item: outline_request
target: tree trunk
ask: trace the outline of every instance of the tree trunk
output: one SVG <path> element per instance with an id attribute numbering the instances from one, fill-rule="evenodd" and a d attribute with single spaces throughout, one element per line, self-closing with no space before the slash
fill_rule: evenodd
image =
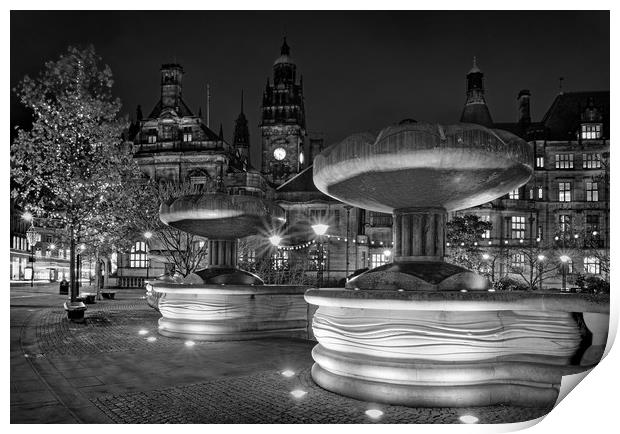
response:
<path id="1" fill-rule="evenodd" d="M 69 266 L 70 280 L 70 286 L 71 302 L 75 302 L 78 296 L 77 290 L 77 286 L 75 268 L 75 229 L 73 224 L 71 224 L 70 229 L 70 262 Z"/>
<path id="2" fill-rule="evenodd" d="M 101 278 L 101 270 L 100 261 L 99 248 L 97 248 L 95 252 L 95 277 L 94 282 L 96 286 L 96 288 L 97 300 L 101 300 L 100 288 L 101 286 L 100 282 Z"/>

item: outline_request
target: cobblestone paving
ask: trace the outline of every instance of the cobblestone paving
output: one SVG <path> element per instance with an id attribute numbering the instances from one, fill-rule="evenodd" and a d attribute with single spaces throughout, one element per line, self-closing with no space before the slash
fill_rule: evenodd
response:
<path id="1" fill-rule="evenodd" d="M 178 346 L 178 340 L 157 335 L 156 342 L 147 342 L 146 337 L 142 339 L 135 339 L 139 330 L 146 330 L 151 334 L 156 331 L 160 314 L 146 304 L 146 301 L 137 300 L 129 302 L 106 302 L 89 305 L 86 316 L 87 320 L 83 323 L 72 323 L 66 319 L 66 312 L 61 308 L 46 309 L 37 319 L 36 326 L 36 335 L 41 351 L 45 356 L 76 355 L 123 351 L 157 351 L 174 346 Z"/>
<path id="2" fill-rule="evenodd" d="M 333 424 L 352 423 L 375 423 L 364 412 L 372 408 L 379 409 L 385 413 L 375 422 L 386 423 L 410 423 L 441 424 L 461 423 L 458 418 L 463 415 L 472 415 L 478 418 L 480 423 L 503 423 L 520 422 L 537 418 L 547 414 L 551 409 L 535 409 L 500 406 L 469 408 L 417 408 L 372 404 L 340 396 L 326 391 L 315 385 L 307 369 L 292 378 L 286 378 L 273 371 L 235 378 L 223 378 L 203 383 L 136 393 L 101 396 L 91 401 L 117 423 L 329 423 Z M 290 392 L 297 389 L 307 392 L 302 398 L 294 398 Z"/>

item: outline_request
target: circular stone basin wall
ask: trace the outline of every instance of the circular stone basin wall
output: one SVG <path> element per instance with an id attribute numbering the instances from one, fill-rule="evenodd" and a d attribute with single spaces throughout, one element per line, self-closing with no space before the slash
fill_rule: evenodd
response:
<path id="1" fill-rule="evenodd" d="M 152 281 L 152 292 L 158 295 L 158 309 L 162 316 L 159 321 L 159 333 L 163 335 L 188 339 L 213 341 L 242 340 L 266 337 L 307 337 L 307 305 L 304 300 L 304 292 L 309 287 L 273 285 L 250 286 L 246 285 L 225 285 L 183 284 L 168 282 Z"/>
<path id="2" fill-rule="evenodd" d="M 312 325 L 318 344 L 313 350 L 314 365 L 312 369 L 313 379 L 325 389 L 362 400 L 412 406 L 482 406 L 500 404 L 527 406 L 551 406 L 557 398 L 562 375 L 579 372 L 587 369 L 574 364 L 574 358 L 580 348 L 582 335 L 573 313 L 587 311 L 608 316 L 608 305 L 591 302 L 584 298 L 552 294 L 452 293 L 440 292 L 430 293 L 389 291 L 309 290 L 306 294 L 307 301 L 318 306 Z"/>

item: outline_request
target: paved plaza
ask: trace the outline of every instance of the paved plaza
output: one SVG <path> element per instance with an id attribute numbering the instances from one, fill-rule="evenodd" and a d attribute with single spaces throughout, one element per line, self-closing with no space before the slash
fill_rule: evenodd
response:
<path id="1" fill-rule="evenodd" d="M 11 423 L 376 423 L 460 423 L 459 417 L 472 414 L 482 423 L 504 423 L 525 421 L 543 416 L 550 410 L 499 406 L 476 408 L 411 408 L 369 403 L 343 397 L 326 391 L 315 385 L 310 377 L 312 341 L 297 339 L 266 339 L 250 341 L 217 343 L 199 342 L 190 347 L 182 340 L 157 335 L 158 313 L 146 305 L 142 290 L 118 290 L 115 300 L 102 300 L 88 307 L 84 324 L 69 323 L 62 306 L 65 296 L 57 295 L 57 285 L 11 287 Z M 385 413 L 376 421 L 369 418 L 364 411 L 375 408 Z M 299 390 L 306 393 L 298 399 L 290 393 Z M 280 374 L 286 369 L 295 373 L 290 378 Z"/>

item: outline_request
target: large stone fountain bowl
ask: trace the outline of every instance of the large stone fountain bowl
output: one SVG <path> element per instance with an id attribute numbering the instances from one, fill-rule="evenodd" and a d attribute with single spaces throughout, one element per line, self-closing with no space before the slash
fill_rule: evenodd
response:
<path id="1" fill-rule="evenodd" d="M 233 196 L 223 193 L 207 193 L 199 195 L 188 195 L 180 197 L 169 204 L 162 203 L 160 207 L 160 219 L 166 224 L 186 232 L 212 239 L 225 240 L 231 240 L 257 234 L 262 228 L 270 230 L 281 226 L 285 221 L 285 214 L 284 210 L 268 200 L 252 196 Z"/>
<path id="2" fill-rule="evenodd" d="M 508 132 L 471 124 L 442 125 L 411 121 L 405 121 L 383 129 L 377 137 L 369 133 L 355 134 L 323 151 L 314 161 L 314 181 L 318 189 L 332 197 L 361 208 L 388 213 L 413 206 L 431 208 L 440 208 L 451 211 L 472 207 L 497 198 L 525 183 L 533 173 L 531 149 L 525 141 Z"/>

